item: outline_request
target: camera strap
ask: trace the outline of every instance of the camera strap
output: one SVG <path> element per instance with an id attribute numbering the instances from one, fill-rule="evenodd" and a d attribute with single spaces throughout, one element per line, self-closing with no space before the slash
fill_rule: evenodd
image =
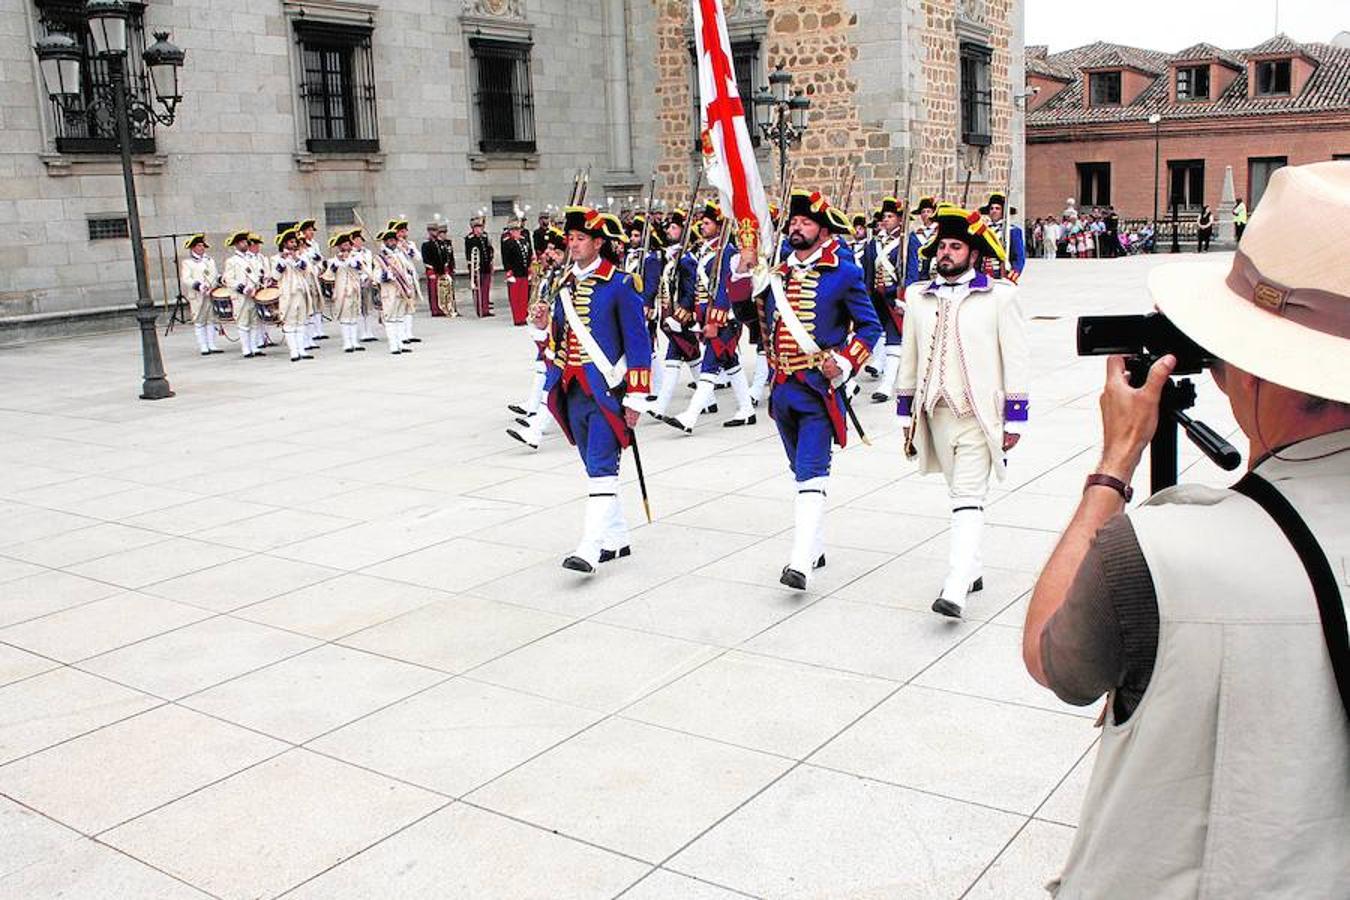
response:
<path id="1" fill-rule="evenodd" d="M 1343 706 L 1350 718 L 1350 641 L 1344 607 L 1334 572 L 1326 555 L 1303 519 L 1289 501 L 1265 479 L 1250 471 L 1232 488 L 1260 505 L 1269 514 L 1290 542 L 1303 565 L 1312 584 L 1318 607 L 1324 638 Z"/>

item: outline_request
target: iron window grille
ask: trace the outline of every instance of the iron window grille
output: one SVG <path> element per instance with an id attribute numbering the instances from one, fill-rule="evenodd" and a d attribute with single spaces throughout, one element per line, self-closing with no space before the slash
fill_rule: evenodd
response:
<path id="1" fill-rule="evenodd" d="M 1256 96 L 1283 96 L 1291 94 L 1291 74 L 1292 64 L 1290 59 L 1261 61 L 1256 63 Z"/>
<path id="2" fill-rule="evenodd" d="M 507 197 L 495 196 L 491 198 L 491 215 L 495 218 L 510 218 L 515 216 L 515 211 L 518 206 L 518 198 L 514 197 Z"/>
<path id="3" fill-rule="evenodd" d="M 484 153 L 536 153 L 534 110 L 530 64 L 532 44 L 528 42 L 480 38 L 474 38 L 469 41 L 474 63 L 475 85 L 474 100 L 478 126 L 479 150 Z"/>
<path id="4" fill-rule="evenodd" d="M 360 205 L 356 201 L 325 204 L 324 217 L 325 227 L 330 228 L 350 226 L 356 224 L 355 206 Z"/>
<path id="5" fill-rule="evenodd" d="M 126 216 L 117 216 L 115 217 L 105 217 L 91 218 L 87 220 L 88 236 L 89 241 L 113 239 L 129 239 L 129 224 Z"/>
<path id="6" fill-rule="evenodd" d="M 1122 88 L 1121 90 L 1122 77 L 1121 72 L 1117 71 L 1109 72 L 1094 72 L 1089 74 L 1090 105 L 1094 107 L 1103 106 L 1121 106 Z"/>
<path id="7" fill-rule="evenodd" d="M 374 152 L 379 150 L 378 120 L 371 26 L 296 20 L 295 33 L 300 52 L 300 93 L 307 130 L 306 146 L 311 153 Z"/>
<path id="8" fill-rule="evenodd" d="M 1179 101 L 1187 101 L 1206 100 L 1210 99 L 1210 69 L 1208 65 L 1178 68 L 1176 76 L 1176 96 Z"/>
<path id="9" fill-rule="evenodd" d="M 762 139 L 758 123 L 759 110 L 753 100 L 763 83 L 760 64 L 761 45 L 758 39 L 739 40 L 732 43 L 732 63 L 737 85 L 752 146 L 759 147 Z M 699 90 L 697 46 L 691 39 L 689 46 L 691 66 L 691 96 L 693 107 L 693 143 L 696 151 L 700 148 L 701 100 Z"/>
<path id="10" fill-rule="evenodd" d="M 961 127 L 963 144 L 989 147 L 992 143 L 992 101 L 991 70 L 992 49 L 986 45 L 962 42 L 960 46 L 960 77 Z"/>
<path id="11" fill-rule="evenodd" d="M 70 154 L 92 153 L 107 154 L 119 152 L 112 80 L 108 59 L 96 58 L 83 0 L 38 0 L 39 29 L 43 36 L 59 33 L 69 35 L 81 50 L 79 100 L 74 104 L 51 101 L 57 153 Z M 148 105 L 152 104 L 152 90 L 143 58 L 145 47 L 144 2 L 129 2 L 128 7 L 127 32 L 127 52 L 124 65 L 127 85 L 132 97 Z M 135 154 L 153 153 L 155 149 L 155 123 L 151 117 L 130 118 L 131 150 Z"/>

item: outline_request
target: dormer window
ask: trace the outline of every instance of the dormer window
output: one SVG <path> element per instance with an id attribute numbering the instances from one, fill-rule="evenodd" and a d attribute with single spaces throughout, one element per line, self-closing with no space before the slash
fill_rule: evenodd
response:
<path id="1" fill-rule="evenodd" d="M 1178 67 L 1176 71 L 1176 97 L 1178 101 L 1184 102 L 1210 99 L 1210 65 L 1196 65 Z"/>
<path id="2" fill-rule="evenodd" d="M 1292 59 L 1280 59 L 1259 61 L 1255 63 L 1255 95 L 1260 97 L 1277 96 L 1286 96 L 1291 93 L 1292 77 Z"/>
<path id="3" fill-rule="evenodd" d="M 1089 73 L 1089 100 L 1090 106 L 1121 106 L 1121 98 L 1122 72 L 1118 71 L 1093 72 Z"/>

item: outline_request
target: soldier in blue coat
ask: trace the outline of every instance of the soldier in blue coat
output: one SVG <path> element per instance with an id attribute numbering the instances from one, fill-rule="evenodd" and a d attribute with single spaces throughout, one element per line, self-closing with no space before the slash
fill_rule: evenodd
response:
<path id="1" fill-rule="evenodd" d="M 881 335 L 881 328 L 858 267 L 841 258 L 830 230 L 829 204 L 821 194 L 798 191 L 792 194 L 787 235 L 791 252 L 770 278 L 770 289 L 758 297 L 764 305 L 765 337 L 773 381 L 770 405 L 797 487 L 791 556 L 780 577 L 782 585 L 805 590 L 811 571 L 824 565 L 823 520 L 833 444 L 846 445 L 847 436 L 844 399 L 837 389 L 868 360 L 870 349 Z"/>
<path id="2" fill-rule="evenodd" d="M 684 233 L 688 225 L 686 211 L 677 209 L 668 217 L 665 227 L 666 245 L 662 252 L 662 271 L 652 301 L 661 333 L 666 337 L 666 349 L 655 401 L 648 410 L 648 414 L 662 421 L 678 385 L 682 367 L 701 359 L 702 349 L 699 333 L 695 330 L 697 263 L 688 251 Z"/>
<path id="3" fill-rule="evenodd" d="M 582 538 L 575 552 L 563 561 L 564 568 L 589 574 L 600 564 L 630 553 L 628 529 L 618 492 L 621 450 L 628 446 L 650 387 L 651 345 L 641 299 L 630 277 L 600 253 L 605 241 L 623 239 L 616 220 L 584 207 L 567 208 L 564 226 L 571 264 L 552 305 L 551 315 L 545 310 L 538 311 L 538 327 L 548 328 L 548 406 L 568 440 L 577 447 L 588 476 L 589 488 Z"/>
<path id="4" fill-rule="evenodd" d="M 921 281 L 927 282 L 930 278 L 931 258 L 922 256 L 919 251 L 932 240 L 937 228 L 935 219 L 937 208 L 936 200 L 932 196 L 921 197 L 915 211 L 910 215 L 919 219 L 919 224 L 909 233 L 906 244 L 907 260 L 905 272 L 905 286 Z"/>
<path id="5" fill-rule="evenodd" d="M 873 350 L 873 358 L 868 369 L 881 376 L 872 395 L 873 402 L 885 402 L 891 399 L 899 369 L 903 324 L 903 292 L 900 286 L 902 263 L 901 254 L 905 236 L 902 205 L 896 197 L 885 197 L 880 206 L 880 232 L 865 243 L 861 266 L 868 289 L 884 333 L 883 339 Z M 884 367 L 878 374 L 875 367 L 878 355 L 883 358 Z"/>
<path id="6" fill-rule="evenodd" d="M 740 361 L 739 348 L 743 326 L 732 313 L 732 298 L 728 292 L 731 283 L 733 257 L 737 255 L 735 248 L 723 239 L 725 221 L 717 203 L 708 202 L 701 211 L 698 221 L 705 240 L 697 258 L 696 283 L 696 316 L 703 340 L 703 354 L 695 392 L 685 410 L 678 415 L 665 417 L 665 422 L 687 434 L 691 434 L 701 413 L 712 404 L 719 374 L 724 374 L 731 385 L 738 407 L 732 418 L 723 423 L 725 428 L 754 424 L 756 420 L 747 378 Z"/>
<path id="7" fill-rule="evenodd" d="M 1026 256 L 1024 235 L 1021 227 L 1010 220 L 1007 224 L 1007 263 L 992 257 L 983 259 L 983 270 L 992 277 L 1005 279 L 1017 283 L 1025 266 Z M 1006 194 L 996 192 L 991 194 L 986 205 L 979 210 L 985 216 L 990 228 L 1002 243 L 1006 205 Z"/>

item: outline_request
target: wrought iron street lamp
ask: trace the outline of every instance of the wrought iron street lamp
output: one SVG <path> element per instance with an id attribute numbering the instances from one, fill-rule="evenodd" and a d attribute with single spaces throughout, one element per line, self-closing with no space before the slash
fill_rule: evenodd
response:
<path id="1" fill-rule="evenodd" d="M 753 103 L 763 111 L 758 121 L 758 126 L 764 138 L 777 147 L 779 158 L 779 185 L 786 184 L 789 147 L 799 143 L 808 127 L 808 115 L 811 104 L 801 91 L 791 92 L 793 77 L 780 62 L 769 76 L 769 87 L 760 89 L 753 98 Z"/>
<path id="2" fill-rule="evenodd" d="M 1149 116 L 1148 122 L 1154 126 L 1155 142 L 1154 178 L 1153 195 L 1152 239 L 1150 243 L 1149 252 L 1152 253 L 1156 252 L 1159 211 L 1160 148 L 1160 125 L 1162 118 L 1160 114 L 1156 113 Z"/>
<path id="3" fill-rule="evenodd" d="M 81 55 L 78 44 L 68 35 L 54 34 L 39 40 L 34 48 L 46 91 L 60 114 L 73 121 L 87 117 L 93 108 L 111 106 L 116 127 L 127 206 L 128 224 L 137 289 L 136 316 L 140 328 L 144 372 L 141 399 L 164 399 L 174 394 L 165 375 L 156 329 L 156 313 L 149 287 L 132 162 L 132 122 L 140 129 L 152 121 L 168 127 L 174 122 L 176 108 L 181 99 L 179 76 L 186 53 L 168 41 L 168 32 L 156 33 L 156 42 L 141 56 L 149 72 L 155 102 L 147 102 L 130 90 L 127 77 L 128 31 L 129 8 L 125 0 L 90 0 L 84 6 L 96 57 L 106 61 L 110 78 L 107 86 L 98 86 L 90 96 L 81 96 Z"/>

